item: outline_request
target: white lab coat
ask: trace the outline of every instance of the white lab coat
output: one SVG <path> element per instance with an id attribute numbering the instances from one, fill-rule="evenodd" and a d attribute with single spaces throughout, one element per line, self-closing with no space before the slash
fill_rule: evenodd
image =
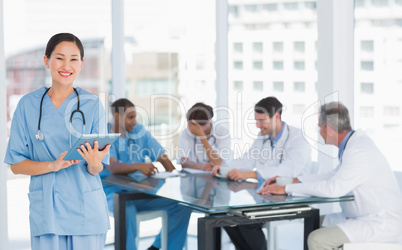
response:
<path id="1" fill-rule="evenodd" d="M 209 161 L 204 148 L 201 141 L 198 137 L 194 135 L 187 128 L 182 131 L 179 137 L 179 144 L 178 157 L 177 161 L 180 165 L 182 157 L 186 157 L 191 161 L 199 163 L 208 163 Z M 208 139 L 209 144 L 214 151 L 223 161 L 222 165 L 226 165 L 224 164 L 232 159 L 231 145 L 230 138 L 230 131 L 223 126 L 219 124 L 211 123 L 212 129 Z"/>
<path id="2" fill-rule="evenodd" d="M 372 140 L 363 131 L 356 131 L 350 138 L 345 148 L 341 162 L 336 169 L 326 174 L 306 176 L 298 177 L 302 183 L 286 185 L 286 193 L 296 195 L 300 194 L 323 197 L 339 197 L 350 193 L 354 195 L 354 201 L 346 202 L 341 203 L 343 213 L 329 218 L 333 219 L 337 216 L 337 219 L 332 221 L 331 225 L 338 225 L 345 233 L 351 242 L 391 242 L 398 241 L 402 236 L 402 197 L 395 177 L 386 159 L 378 149 Z"/>
<path id="3" fill-rule="evenodd" d="M 303 136 L 300 129 L 285 124 L 283 132 L 279 140 L 273 149 L 269 140 L 263 143 L 265 138 L 259 134 L 258 138 L 254 142 L 248 151 L 241 157 L 229 163 L 230 167 L 248 171 L 255 170 L 260 174 L 263 179 L 267 179 L 276 176 L 284 176 L 291 177 L 309 173 L 311 164 L 311 148 Z"/>

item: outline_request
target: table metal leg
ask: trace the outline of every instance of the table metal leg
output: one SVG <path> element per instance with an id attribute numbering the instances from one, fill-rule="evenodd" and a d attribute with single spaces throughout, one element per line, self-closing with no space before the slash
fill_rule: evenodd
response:
<path id="1" fill-rule="evenodd" d="M 113 196 L 114 201 L 114 205 L 115 237 L 115 249 L 118 250 L 125 250 L 126 248 L 126 209 L 125 205 L 126 199 L 124 199 L 124 197 L 117 193 L 114 193 Z"/>
<path id="2" fill-rule="evenodd" d="M 115 250 L 126 250 L 126 201 L 134 200 L 151 199 L 157 198 L 156 197 L 148 194 L 135 192 L 126 192 L 122 193 L 113 193 L 114 208 L 115 228 Z"/>
<path id="3" fill-rule="evenodd" d="M 307 240 L 310 233 L 315 230 L 319 228 L 319 222 L 320 220 L 319 211 L 318 209 L 314 209 L 312 210 L 311 211 L 311 215 L 307 217 L 304 218 L 304 250 L 308 250 Z"/>
<path id="4" fill-rule="evenodd" d="M 214 235 L 212 224 L 211 225 L 210 221 L 206 220 L 203 218 L 199 218 L 198 221 L 197 225 L 198 229 L 198 250 L 211 250 L 213 249 Z"/>
<path id="5" fill-rule="evenodd" d="M 220 227 L 215 228 L 217 227 L 213 228 L 214 240 L 213 238 L 214 244 L 214 245 L 215 248 L 213 248 L 217 250 L 221 249 L 221 236 L 222 228 Z"/>

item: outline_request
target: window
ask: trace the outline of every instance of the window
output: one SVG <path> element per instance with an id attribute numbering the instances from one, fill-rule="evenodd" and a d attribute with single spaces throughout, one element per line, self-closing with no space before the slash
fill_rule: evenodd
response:
<path id="1" fill-rule="evenodd" d="M 283 46 L 284 48 L 283 43 L 284 42 L 273 42 L 273 51 L 276 52 L 283 52 Z"/>
<path id="2" fill-rule="evenodd" d="M 253 43 L 253 52 L 260 53 L 264 52 L 263 51 L 263 43 L 261 42 L 257 42 Z"/>
<path id="3" fill-rule="evenodd" d="M 238 53 L 242 53 L 243 51 L 243 44 L 241 43 L 235 43 L 234 42 L 233 47 L 234 52 Z"/>
<path id="4" fill-rule="evenodd" d="M 302 114 L 305 110 L 305 105 L 303 104 L 293 104 L 293 113 L 296 114 Z"/>
<path id="5" fill-rule="evenodd" d="M 243 89 L 243 82 L 241 81 L 234 81 L 234 89 L 238 91 L 242 91 Z"/>
<path id="6" fill-rule="evenodd" d="M 271 4 L 265 4 L 262 6 L 263 10 L 269 11 L 274 12 L 272 11 L 277 11 L 278 7 L 277 4 L 273 3 Z"/>
<path id="7" fill-rule="evenodd" d="M 273 70 L 283 70 L 284 66 L 283 65 L 283 61 L 273 61 Z"/>
<path id="8" fill-rule="evenodd" d="M 387 116 L 399 116 L 400 114 L 400 108 L 397 106 L 385 106 L 384 109 L 384 115 Z"/>
<path id="9" fill-rule="evenodd" d="M 239 17 L 239 7 L 235 5 L 230 5 L 228 9 L 229 15 L 232 15 L 234 17 Z"/>
<path id="10" fill-rule="evenodd" d="M 169 82 L 169 79 L 150 79 L 152 80 L 146 79 L 139 79 L 136 83 L 136 94 L 141 95 L 146 95 L 158 93 L 173 94 L 175 93 L 175 83 L 173 82 Z"/>
<path id="11" fill-rule="evenodd" d="M 388 0 L 371 0 L 371 4 L 375 6 L 382 7 L 388 6 L 389 2 L 388 4 Z"/>
<path id="12" fill-rule="evenodd" d="M 372 26 L 377 27 L 390 27 L 394 26 L 395 22 L 395 20 L 393 19 L 383 19 L 375 20 L 375 19 L 371 21 L 372 25 Z"/>
<path id="13" fill-rule="evenodd" d="M 294 47 L 294 51 L 296 52 L 303 53 L 305 52 L 305 43 L 301 41 L 298 41 L 293 43 Z"/>
<path id="14" fill-rule="evenodd" d="M 243 68 L 243 62 L 241 61 L 235 61 L 234 64 L 234 69 L 237 70 L 242 70 Z"/>
<path id="15" fill-rule="evenodd" d="M 305 2 L 305 6 L 307 9 L 316 10 L 316 2 Z"/>
<path id="16" fill-rule="evenodd" d="M 261 61 L 254 61 L 253 64 L 253 69 L 256 70 L 262 70 L 263 68 L 263 62 Z"/>
<path id="17" fill-rule="evenodd" d="M 370 40 L 362 40 L 360 46 L 361 44 L 361 51 L 369 52 L 373 52 L 374 50 L 374 41 Z"/>
<path id="18" fill-rule="evenodd" d="M 294 69 L 297 70 L 305 70 L 305 62 L 303 61 L 295 61 L 294 64 Z"/>
<path id="19" fill-rule="evenodd" d="M 358 8 L 366 6 L 365 5 L 365 0 L 355 0 L 355 8 Z"/>
<path id="20" fill-rule="evenodd" d="M 253 89 L 256 91 L 263 91 L 263 82 L 261 81 L 254 81 L 253 84 Z"/>
<path id="21" fill-rule="evenodd" d="M 314 68 L 314 62 L 317 58 L 317 50 L 314 50 L 314 45 L 317 39 L 317 11 L 318 5 L 317 0 L 268 0 L 258 1 L 243 0 L 239 1 L 228 1 L 232 4 L 240 5 L 239 9 L 241 18 L 235 19 L 229 15 L 228 22 L 229 66 L 228 73 L 231 77 L 229 84 L 233 92 L 233 81 L 243 81 L 242 95 L 249 98 L 242 98 L 242 107 L 252 107 L 255 103 L 255 99 L 270 95 L 276 95 L 285 102 L 289 111 L 286 116 L 286 120 L 290 123 L 300 127 L 300 114 L 293 114 L 293 104 L 303 104 L 306 108 L 310 106 L 313 100 L 317 100 L 317 93 L 312 84 L 317 81 L 317 72 Z M 243 54 L 236 54 L 232 47 L 234 42 L 243 42 Z M 239 99 L 236 95 L 230 94 L 228 100 L 233 107 L 239 107 Z M 249 143 L 252 138 L 248 136 L 239 136 L 231 142 L 236 143 L 240 142 Z M 295 92 L 293 84 L 298 81 L 306 83 L 300 92 Z M 243 61 L 243 69 L 236 71 L 232 65 L 232 61 Z M 257 5 L 257 12 L 252 12 L 251 5 Z M 245 6 L 251 10 L 245 10 Z"/>
<path id="22" fill-rule="evenodd" d="M 258 11 L 258 6 L 253 4 L 254 5 L 245 5 L 244 7 L 247 12 L 253 12 L 253 13 Z"/>
<path id="23" fill-rule="evenodd" d="M 196 69 L 199 70 L 204 70 L 205 68 L 205 60 L 202 60 L 200 59 L 196 61 Z"/>
<path id="24" fill-rule="evenodd" d="M 402 0 L 355 0 L 355 25 L 354 29 L 355 67 L 354 81 L 356 85 L 354 95 L 355 116 L 354 125 L 356 129 L 362 128 L 372 137 L 379 148 L 387 159 L 394 171 L 402 171 L 402 166 L 400 163 L 398 147 L 402 142 L 402 137 L 394 136 L 402 134 L 402 123 L 400 99 L 400 92 L 402 85 L 402 80 L 401 75 L 398 71 L 402 66 L 402 55 L 399 50 L 402 45 L 401 38 L 402 27 L 398 24 L 402 17 L 399 15 L 392 15 L 402 9 Z M 393 136 L 390 141 L 388 136 L 383 135 L 388 135 Z"/>
<path id="25" fill-rule="evenodd" d="M 294 82 L 294 91 L 297 92 L 305 92 L 305 82 Z"/>
<path id="26" fill-rule="evenodd" d="M 288 10 L 297 10 L 299 6 L 297 2 L 287 2 L 289 3 L 284 3 L 284 8 Z"/>
<path id="27" fill-rule="evenodd" d="M 364 71 L 373 71 L 374 69 L 374 62 L 372 61 L 361 61 L 361 70 Z"/>
<path id="28" fill-rule="evenodd" d="M 284 90 L 284 83 L 282 82 L 273 82 L 273 91 L 279 92 L 283 92 Z"/>
<path id="29" fill-rule="evenodd" d="M 364 94 L 373 94 L 374 92 L 374 84 L 372 83 L 361 83 L 361 93 Z"/>
<path id="30" fill-rule="evenodd" d="M 384 128 L 397 128 L 401 125 L 397 124 L 392 124 L 386 123 L 382 126 L 384 126 Z"/>
<path id="31" fill-rule="evenodd" d="M 370 106 L 361 106 L 359 109 L 360 116 L 364 118 L 370 118 L 374 117 L 374 107 Z"/>

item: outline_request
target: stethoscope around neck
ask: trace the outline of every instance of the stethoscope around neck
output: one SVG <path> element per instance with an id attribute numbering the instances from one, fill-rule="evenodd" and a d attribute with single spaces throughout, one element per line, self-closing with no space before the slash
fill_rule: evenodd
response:
<path id="1" fill-rule="evenodd" d="M 216 144 L 216 139 L 214 135 L 213 134 L 213 127 L 212 123 L 211 124 L 210 122 L 211 130 L 207 138 L 207 139 L 211 146 L 211 147 Z M 197 150 L 196 152 L 197 148 L 197 136 L 194 136 L 194 158 L 197 163 L 201 161 L 198 159 Z M 210 141 L 211 137 L 213 140 L 211 144 Z"/>
<path id="2" fill-rule="evenodd" d="M 81 114 L 83 121 L 83 128 L 82 133 L 84 133 L 85 129 L 85 117 L 84 113 L 80 110 L 80 100 L 78 92 L 75 87 L 73 89 L 77 96 L 77 109 L 73 111 L 72 112 L 70 116 L 70 122 L 69 131 L 70 135 L 69 139 L 70 147 L 71 149 L 71 131 L 73 115 L 77 112 Z M 40 104 L 40 111 L 38 125 L 38 130 L 35 136 L 37 140 L 42 141 L 44 140 L 44 134 L 40 129 L 41 119 L 42 115 L 42 111 L 43 101 L 45 96 L 50 89 L 50 88 L 51 87 L 47 88 L 45 92 L 42 96 Z"/>
<path id="3" fill-rule="evenodd" d="M 136 144 L 135 140 L 128 135 L 128 133 L 126 133 L 126 135 L 128 138 L 126 146 L 126 149 L 125 149 L 129 156 L 129 158 L 130 162 L 131 162 L 133 158 L 132 156 L 132 152 L 131 148 L 135 145 L 136 145 Z M 116 159 L 119 163 L 120 161 L 120 159 L 119 152 L 117 152 L 117 159 Z"/>
<path id="4" fill-rule="evenodd" d="M 286 125 L 287 131 L 287 136 L 284 143 L 282 147 L 284 149 L 287 142 L 289 138 L 289 134 L 290 134 L 289 128 L 287 124 L 284 124 L 285 127 Z M 266 137 L 268 138 L 263 139 L 262 148 L 263 148 L 265 143 L 268 141 L 272 142 L 271 143 L 271 147 L 275 148 L 274 147 L 274 144 L 273 139 L 272 141 L 270 137 Z M 282 154 L 281 152 L 279 159 L 279 163 L 281 164 L 283 160 L 284 156 L 283 152 Z M 262 159 L 264 161 L 265 163 L 265 159 Z M 261 159 L 259 160 L 261 161 Z M 261 163 L 263 163 L 262 161 Z"/>

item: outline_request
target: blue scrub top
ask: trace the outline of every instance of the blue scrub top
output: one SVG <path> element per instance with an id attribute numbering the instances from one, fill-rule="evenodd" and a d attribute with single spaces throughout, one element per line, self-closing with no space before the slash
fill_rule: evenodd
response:
<path id="1" fill-rule="evenodd" d="M 87 162 L 83 160 L 78 163 L 60 171 L 35 176 L 31 176 L 29 191 L 30 209 L 30 227 L 32 236 L 37 236 L 45 234 L 68 235 L 83 235 L 104 234 L 110 228 L 109 224 L 107 204 L 99 175 L 94 176 L 88 173 L 86 167 Z M 70 118 L 71 112 L 77 108 L 77 97 L 75 91 L 56 109 L 47 93 L 43 99 L 42 116 L 40 127 L 45 137 L 43 141 L 36 140 L 35 135 L 37 133 L 41 98 L 47 88 L 43 87 L 22 97 L 18 104 L 13 117 L 9 141 L 6 153 L 5 164 L 16 164 L 25 160 L 42 161 L 55 161 L 63 151 L 69 151 L 70 145 L 69 140 Z M 84 114 L 86 123 L 84 133 L 89 134 L 106 132 L 105 112 L 101 102 L 97 97 L 81 88 L 77 88 L 80 99 L 80 108 Z M 83 129 L 82 116 L 75 111 L 72 123 L 72 143 L 74 143 L 81 134 Z M 109 154 L 101 161 L 105 164 L 109 164 Z"/>
<path id="2" fill-rule="evenodd" d="M 156 161 L 165 151 L 165 150 L 159 143 L 142 124 L 135 124 L 134 129 L 126 134 L 125 138 L 120 137 L 111 145 L 110 152 L 110 157 L 115 158 L 117 161 L 125 163 L 145 163 L 145 158 L 149 157 L 152 162 Z M 102 179 L 103 178 L 111 174 L 105 167 L 100 174 Z M 109 133 L 113 133 L 112 132 L 109 125 Z"/>

